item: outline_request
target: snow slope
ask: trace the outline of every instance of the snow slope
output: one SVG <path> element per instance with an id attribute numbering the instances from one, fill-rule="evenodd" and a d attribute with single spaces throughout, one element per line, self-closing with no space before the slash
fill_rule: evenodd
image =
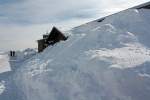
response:
<path id="1" fill-rule="evenodd" d="M 9 58 L 7 54 L 3 53 L 0 53 L 0 73 L 7 72 L 5 71 L 10 71 L 11 70 L 9 62 Z"/>
<path id="2" fill-rule="evenodd" d="M 135 9 L 130 9 L 114 15 L 106 17 L 102 22 L 97 22 L 97 20 L 75 28 L 70 31 L 70 36 L 68 40 L 60 43 L 48 48 L 42 53 L 25 62 L 20 69 L 19 68 L 14 76 L 18 89 L 22 94 L 23 100 L 150 100 L 150 67 L 150 42 L 149 44 L 150 31 L 147 29 L 150 29 L 150 10 L 144 9 L 137 10 Z"/>
<path id="3" fill-rule="evenodd" d="M 22 63 L 36 54 L 36 53 L 35 49 L 27 49 L 23 51 L 16 51 L 15 56 L 16 57 L 11 57 L 9 56 L 9 52 L 4 52 L 6 53 L 2 52 L 0 54 L 0 63 L 1 61 L 0 65 L 1 69 L 0 67 L 1 74 L 0 72 L 0 100 L 22 100 L 21 97 L 18 93 L 20 92 L 18 91 L 17 90 L 17 84 L 15 84 L 16 82 L 14 77 L 13 79 L 13 76 L 16 72 L 17 69 L 20 68 Z"/>
<path id="4" fill-rule="evenodd" d="M 128 9 L 128 10 L 106 17 L 102 22 L 98 22 L 98 20 L 91 22 L 75 28 L 69 31 L 70 35 L 67 41 L 61 42 L 53 46 L 48 47 L 45 51 L 27 60 L 18 66 L 21 66 L 15 72 L 12 77 L 15 86 L 16 87 L 12 89 L 13 93 L 11 96 L 15 95 L 15 98 L 9 100 L 149 100 L 150 98 L 150 45 L 150 30 L 150 10 L 146 9 Z M 7 91 L 3 93 L 7 95 Z M 14 90 L 15 89 L 15 94 L 13 90 Z"/>

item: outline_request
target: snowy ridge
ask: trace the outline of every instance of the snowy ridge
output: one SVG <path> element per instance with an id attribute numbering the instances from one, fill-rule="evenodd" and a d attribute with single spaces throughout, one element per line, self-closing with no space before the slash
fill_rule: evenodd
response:
<path id="1" fill-rule="evenodd" d="M 149 100 L 150 98 L 150 76 L 150 41 L 149 39 L 150 35 L 150 31 L 147 29 L 150 29 L 150 10 L 146 9 L 129 9 L 127 10 L 107 17 L 100 22 L 96 21 L 91 22 L 75 28 L 69 31 L 70 35 L 67 41 L 64 41 L 57 44 L 49 47 L 41 53 L 30 58 L 19 65 L 18 69 L 14 72 L 10 82 L 0 85 L 6 87 L 6 91 L 3 91 L 1 95 L 5 100 L 9 100 L 8 97 L 12 97 L 11 100 Z"/>
<path id="2" fill-rule="evenodd" d="M 15 76 L 16 83 L 21 82 L 18 85 L 19 91 L 21 91 L 23 95 L 23 100 L 50 100 L 48 99 L 57 100 L 118 100 L 139 100 L 143 99 L 145 100 L 149 100 L 150 96 L 149 95 L 150 91 L 149 87 L 150 77 L 146 77 L 150 75 L 150 70 L 148 67 L 150 64 L 150 49 L 149 39 L 150 35 L 149 31 L 150 27 L 149 17 L 150 11 L 145 9 L 137 10 L 131 9 L 126 11 L 110 16 L 106 18 L 101 22 L 94 21 L 76 28 L 70 31 L 71 34 L 69 39 L 65 42 L 62 42 L 52 47 L 47 48 L 44 52 L 34 57 L 26 62 L 22 66 L 17 72 Z M 142 70 L 146 69 L 146 71 Z"/>
<path id="3" fill-rule="evenodd" d="M 150 6 L 150 2 L 148 2 L 141 5 L 139 5 L 135 7 L 132 8 L 138 9 L 142 7 L 149 6 Z"/>

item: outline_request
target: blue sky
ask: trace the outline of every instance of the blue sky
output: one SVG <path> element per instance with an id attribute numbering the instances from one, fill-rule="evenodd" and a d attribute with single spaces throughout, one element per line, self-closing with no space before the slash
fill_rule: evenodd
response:
<path id="1" fill-rule="evenodd" d="M 14 49 L 12 50 L 24 49 L 30 47 L 36 47 L 36 40 L 40 38 L 43 33 L 50 30 L 53 25 L 57 26 L 58 27 L 63 30 L 67 30 L 71 28 L 72 27 L 77 26 L 86 22 L 94 20 L 106 15 L 134 6 L 144 2 L 148 2 L 148 0 L 0 0 L 0 50 L 7 50 Z"/>

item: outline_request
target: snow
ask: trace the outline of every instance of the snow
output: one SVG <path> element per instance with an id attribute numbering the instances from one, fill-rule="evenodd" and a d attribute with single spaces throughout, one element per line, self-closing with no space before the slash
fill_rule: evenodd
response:
<path id="1" fill-rule="evenodd" d="M 150 2 L 147 2 L 145 3 L 135 7 L 132 8 L 137 9 L 138 9 L 142 7 L 150 5 Z"/>
<path id="2" fill-rule="evenodd" d="M 3 82 L 0 82 L 0 95 L 4 92 L 5 88 L 5 81 L 1 81 Z"/>
<path id="3" fill-rule="evenodd" d="M 150 10 L 142 9 L 139 10 L 135 9 L 129 9 L 122 12 L 106 17 L 102 22 L 98 22 L 98 20 L 76 27 L 69 31 L 69 37 L 67 41 L 63 41 L 53 46 L 48 47 L 41 53 L 35 55 L 24 57 L 26 56 L 19 56 L 22 60 L 13 64 L 14 68 L 8 80 L 4 80 L 5 82 L 5 91 L 1 94 L 0 99 L 2 98 L 6 100 L 9 100 L 8 97 L 14 97 L 10 100 L 149 100 L 150 98 L 150 76 L 150 39 L 149 41 L 150 33 L 150 20 L 149 13 L 150 15 Z M 24 52 L 23 53 L 19 52 L 24 55 L 29 54 Z M 1 81 L 4 79 L 2 77 Z"/>
<path id="4" fill-rule="evenodd" d="M 150 75 L 145 73 L 143 74 L 139 73 L 139 76 L 143 77 L 147 77 L 150 78 Z"/>
<path id="5" fill-rule="evenodd" d="M 7 72 L 5 71 L 10 71 L 11 70 L 9 62 L 9 58 L 7 54 L 5 54 L 1 53 L 0 56 L 0 73 Z"/>
<path id="6" fill-rule="evenodd" d="M 146 62 L 150 62 L 150 50 L 146 48 L 136 44 L 135 45 L 131 44 L 131 46 L 129 43 L 127 47 L 120 48 L 116 48 L 111 50 L 107 49 L 93 50 L 91 50 L 86 53 L 91 56 L 91 60 L 92 59 L 98 58 L 99 60 L 103 60 L 113 64 L 111 66 L 111 67 L 124 68 L 137 67 L 137 66 L 142 64 Z"/>

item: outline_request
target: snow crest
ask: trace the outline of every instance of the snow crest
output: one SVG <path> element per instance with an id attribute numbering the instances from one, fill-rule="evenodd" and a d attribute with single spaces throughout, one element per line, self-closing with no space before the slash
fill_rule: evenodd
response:
<path id="1" fill-rule="evenodd" d="M 124 68 L 128 68 L 137 67 L 137 66 L 142 64 L 146 62 L 150 62 L 150 50 L 142 46 L 136 45 L 131 45 L 133 44 L 129 45 L 129 43 L 127 47 L 119 48 L 111 49 L 113 50 L 108 49 L 92 50 L 88 51 L 87 54 L 91 55 L 91 59 L 95 59 L 98 58 L 100 60 L 109 61 L 107 62 L 111 63 L 113 64 L 109 67 Z"/>
<path id="2" fill-rule="evenodd" d="M 83 25 L 75 28 L 69 31 L 70 35 L 67 41 L 61 42 L 53 46 L 49 47 L 41 53 L 27 60 L 18 66 L 20 66 L 15 72 L 12 79 L 16 85 L 16 93 L 18 100 L 149 100 L 150 98 L 150 76 L 150 44 L 149 40 L 150 34 L 150 19 L 148 16 L 150 12 L 149 10 L 142 9 L 138 10 L 130 9 L 111 16 L 106 17 L 103 21 L 99 22 L 97 20 Z"/>

